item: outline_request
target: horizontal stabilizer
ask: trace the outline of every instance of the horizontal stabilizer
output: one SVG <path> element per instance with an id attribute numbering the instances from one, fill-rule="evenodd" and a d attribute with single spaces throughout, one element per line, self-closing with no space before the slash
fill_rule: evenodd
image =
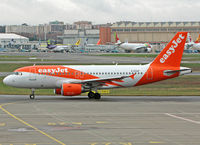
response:
<path id="1" fill-rule="evenodd" d="M 164 71 L 164 75 L 168 76 L 178 72 L 181 74 L 179 75 L 190 73 L 193 71 L 189 68 L 183 67 L 181 67 L 180 70 L 168 70 Z"/>

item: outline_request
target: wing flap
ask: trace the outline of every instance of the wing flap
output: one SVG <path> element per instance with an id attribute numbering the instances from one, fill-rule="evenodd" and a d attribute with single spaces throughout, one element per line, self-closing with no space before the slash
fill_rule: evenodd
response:
<path id="1" fill-rule="evenodd" d="M 115 81 L 121 81 L 122 79 L 130 77 L 131 76 L 119 76 L 117 77 L 112 77 L 104 78 L 96 79 L 82 80 L 77 80 L 69 82 L 71 83 L 77 83 L 81 84 L 90 83 L 105 83 Z"/>

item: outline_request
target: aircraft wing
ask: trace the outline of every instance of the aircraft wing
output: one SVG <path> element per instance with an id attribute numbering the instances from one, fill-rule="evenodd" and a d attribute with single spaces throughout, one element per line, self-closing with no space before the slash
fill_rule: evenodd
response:
<path id="1" fill-rule="evenodd" d="M 123 80 L 121 79 L 127 78 L 129 77 L 134 78 L 134 76 L 135 74 L 132 75 L 128 76 L 125 76 L 112 77 L 104 78 L 95 79 L 83 80 L 73 80 L 66 82 L 68 83 L 77 84 L 81 84 L 92 87 L 96 87 L 104 85 L 107 83 L 113 83 L 113 81 L 120 82 Z"/>
<path id="2" fill-rule="evenodd" d="M 99 82 L 109 82 L 114 81 L 121 80 L 130 76 L 119 76 L 121 77 L 116 77 L 104 78 L 96 79 L 82 80 L 78 81 L 80 80 L 76 81 L 70 83 L 82 83 L 82 84 L 86 83 Z"/>
<path id="3" fill-rule="evenodd" d="M 136 47 L 132 50 L 135 50 L 137 53 L 137 51 L 141 52 L 145 51 L 143 52 L 146 52 L 148 48 L 144 46 L 140 46 Z"/>
<path id="4" fill-rule="evenodd" d="M 142 49 L 146 49 L 146 47 L 144 46 L 140 46 L 133 48 L 137 50 Z"/>

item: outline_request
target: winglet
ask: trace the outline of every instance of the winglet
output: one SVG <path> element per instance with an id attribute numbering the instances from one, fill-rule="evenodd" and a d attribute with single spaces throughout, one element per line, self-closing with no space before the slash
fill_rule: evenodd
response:
<path id="1" fill-rule="evenodd" d="M 180 67 L 180 65 L 184 49 L 185 44 L 187 37 L 187 32 L 178 32 L 174 37 L 161 52 L 155 59 L 152 63 L 152 65 L 162 66 L 166 67 L 164 66 Z"/>

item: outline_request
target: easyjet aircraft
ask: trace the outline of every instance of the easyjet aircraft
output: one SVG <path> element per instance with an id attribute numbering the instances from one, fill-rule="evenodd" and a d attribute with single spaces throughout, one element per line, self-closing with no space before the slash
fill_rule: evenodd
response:
<path id="1" fill-rule="evenodd" d="M 74 66 L 58 65 L 30 66 L 17 69 L 14 74 L 8 76 L 2 81 L 6 84 L 10 86 L 22 88 L 28 88 L 32 89 L 32 93 L 29 98 L 34 99 L 34 89 L 55 89 L 55 94 L 60 94 L 64 96 L 72 96 L 79 95 L 84 92 L 89 92 L 87 97 L 91 98 L 100 99 L 101 95 L 98 93 L 93 93 L 93 91 L 97 91 L 99 89 L 107 89 L 125 87 L 130 87 L 142 85 L 155 82 L 172 78 L 177 77 L 184 74 L 191 73 L 191 68 L 181 67 L 180 66 L 185 43 L 187 36 L 187 32 L 178 32 L 175 36 L 156 58 L 153 62 L 145 65 L 97 65 L 99 66 L 91 65 L 78 65 Z"/>

